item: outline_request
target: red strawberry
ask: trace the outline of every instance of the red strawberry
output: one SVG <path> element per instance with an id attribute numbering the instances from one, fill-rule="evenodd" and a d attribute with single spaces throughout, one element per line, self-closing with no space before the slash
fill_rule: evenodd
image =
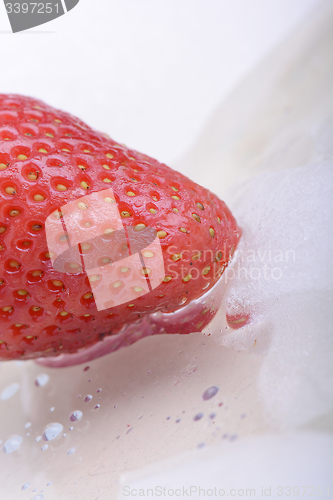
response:
<path id="1" fill-rule="evenodd" d="M 106 336 L 102 341 L 73 354 L 66 354 L 54 357 L 47 357 L 41 358 L 37 361 L 39 364 L 55 368 L 66 367 L 87 362 L 115 351 L 122 347 L 130 345 L 140 339 L 150 335 L 171 333 L 174 334 L 186 334 L 202 331 L 211 321 L 217 312 L 220 301 L 220 294 L 217 293 L 209 299 L 210 304 L 202 304 L 200 300 L 193 301 L 187 306 L 173 313 L 167 314 L 159 312 L 154 314 L 146 315 L 139 320 L 129 324 L 123 325 L 117 335 Z"/>
<path id="2" fill-rule="evenodd" d="M 233 329 L 239 329 L 249 323 L 250 319 L 250 314 L 246 312 L 242 313 L 244 314 L 239 313 L 234 315 L 227 315 L 226 317 L 228 326 Z"/>
<path id="3" fill-rule="evenodd" d="M 117 143 L 104 134 L 94 131 L 78 119 L 34 99 L 15 95 L 0 95 L 0 359 L 26 359 L 74 352 L 118 331 L 121 326 L 156 311 L 173 312 L 198 298 L 215 284 L 227 265 L 240 238 L 240 230 L 226 205 L 213 194 L 167 166 Z M 132 270 L 123 265 L 129 248 L 133 255 L 142 257 Z M 118 278 L 101 294 L 105 273 L 118 272 Z M 120 215 L 117 227 L 109 227 L 108 220 L 113 209 Z M 164 261 L 165 277 L 161 276 L 158 258 L 159 247 Z M 131 299 L 126 294 L 127 287 L 133 283 Z M 149 244 L 151 249 L 146 254 L 141 250 Z M 92 269 L 101 269 L 101 274 L 92 274 Z M 73 244 L 75 233 L 81 244 Z M 60 248 L 69 249 L 61 254 Z"/>

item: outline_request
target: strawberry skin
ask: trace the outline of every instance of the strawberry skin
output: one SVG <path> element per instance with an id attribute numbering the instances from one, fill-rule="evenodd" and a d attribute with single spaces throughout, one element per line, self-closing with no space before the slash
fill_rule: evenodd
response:
<path id="1" fill-rule="evenodd" d="M 213 194 L 179 173 L 151 158 L 117 143 L 104 134 L 94 131 L 80 120 L 66 113 L 55 109 L 38 100 L 24 96 L 0 94 L 0 359 L 27 359 L 75 352 L 98 341 L 106 335 L 116 334 L 125 323 L 132 323 L 145 315 L 160 311 L 164 313 L 178 310 L 201 296 L 215 284 L 228 264 L 240 237 L 240 229 L 226 205 Z M 132 301 L 100 310 L 96 306 L 92 287 L 85 272 L 79 270 L 76 274 L 60 272 L 52 266 L 45 228 L 47 218 L 61 207 L 88 195 L 106 190 L 111 187 L 125 228 L 146 227 L 155 229 L 161 245 L 166 278 L 156 288 Z M 176 326 L 168 330 L 181 333 Z"/>
<path id="2" fill-rule="evenodd" d="M 56 368 L 66 367 L 89 362 L 97 358 L 105 355 L 132 344 L 138 340 L 148 336 L 159 334 L 187 334 L 202 331 L 212 320 L 217 313 L 221 298 L 218 294 L 212 294 L 203 306 L 200 300 L 191 302 L 189 305 L 171 314 L 165 314 L 161 313 L 145 315 L 140 320 L 125 325 L 117 335 L 109 335 L 102 340 L 76 353 L 62 355 L 53 357 L 50 356 L 37 359 L 38 364 L 45 366 Z"/>

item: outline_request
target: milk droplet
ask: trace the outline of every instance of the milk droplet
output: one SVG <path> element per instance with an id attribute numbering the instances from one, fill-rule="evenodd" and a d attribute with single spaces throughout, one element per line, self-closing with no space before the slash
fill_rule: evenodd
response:
<path id="1" fill-rule="evenodd" d="M 27 422 L 24 427 L 27 429 L 31 427 L 31 423 L 29 422 Z"/>
<path id="2" fill-rule="evenodd" d="M 47 444 L 46 444 L 42 446 L 41 451 L 44 451 L 48 449 L 49 445 Z"/>
<path id="3" fill-rule="evenodd" d="M 90 395 L 85 396 L 84 401 L 84 402 L 88 402 L 91 401 L 92 397 L 93 399 L 93 396 L 89 394 Z"/>
<path id="4" fill-rule="evenodd" d="M 70 421 L 72 421 L 73 422 L 78 420 L 81 419 L 82 415 L 83 415 L 82 411 L 79 410 L 75 410 L 77 411 L 72 412 L 70 416 Z"/>
<path id="5" fill-rule="evenodd" d="M 22 485 L 21 490 L 26 490 L 30 485 L 30 483 L 24 483 L 26 484 Z"/>
<path id="6" fill-rule="evenodd" d="M 8 400 L 14 396 L 18 391 L 20 386 L 18 383 L 14 382 L 15 383 L 10 384 L 1 391 L 0 400 L 4 401 Z"/>
<path id="7" fill-rule="evenodd" d="M 21 436 L 17 435 L 13 435 L 5 441 L 3 448 L 5 453 L 9 454 L 17 450 L 21 445 L 23 441 L 23 439 Z"/>
<path id="8" fill-rule="evenodd" d="M 48 424 L 44 429 L 43 433 L 43 437 L 44 441 L 50 441 L 54 439 L 59 436 L 63 429 L 63 425 L 59 423 L 55 422 Z"/>
<path id="9" fill-rule="evenodd" d="M 53 412 L 55 409 L 55 407 L 51 407 L 50 410 L 50 412 Z"/>
<path id="10" fill-rule="evenodd" d="M 75 448 L 70 448 L 69 450 L 68 448 L 67 455 L 71 455 L 75 453 Z"/>
<path id="11" fill-rule="evenodd" d="M 34 500 L 43 500 L 44 496 L 45 495 L 39 494 L 35 496 L 31 499 Z"/>
<path id="12" fill-rule="evenodd" d="M 52 481 L 51 481 L 47 483 L 47 487 L 48 486 L 52 485 Z"/>
<path id="13" fill-rule="evenodd" d="M 40 436 L 38 436 L 35 438 L 36 442 L 40 441 L 42 438 L 42 436 L 38 435 Z"/>
<path id="14" fill-rule="evenodd" d="M 94 409 L 99 409 L 100 408 L 100 404 L 98 404 L 94 406 Z"/>
<path id="15" fill-rule="evenodd" d="M 198 421 L 199 420 L 203 417 L 203 413 L 199 413 L 195 415 L 193 419 L 194 421 Z"/>
<path id="16" fill-rule="evenodd" d="M 35 385 L 39 387 L 43 387 L 44 386 L 48 383 L 50 378 L 48 374 L 42 373 L 37 376 L 35 380 Z"/>
<path id="17" fill-rule="evenodd" d="M 217 386 L 212 386 L 205 390 L 202 396 L 203 400 L 208 400 L 215 396 L 217 393 L 219 389 Z"/>

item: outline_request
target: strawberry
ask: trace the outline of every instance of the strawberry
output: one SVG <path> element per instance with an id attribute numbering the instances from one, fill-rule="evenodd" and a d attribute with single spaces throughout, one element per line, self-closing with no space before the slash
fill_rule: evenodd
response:
<path id="1" fill-rule="evenodd" d="M 15 95 L 0 95 L 0 359 L 26 359 L 76 352 L 83 347 L 92 345 L 105 336 L 115 334 L 124 326 L 155 312 L 172 313 L 199 298 L 217 282 L 231 258 L 240 236 L 240 230 L 227 206 L 212 193 L 156 160 L 117 143 L 104 134 L 93 130 L 78 119 L 32 98 Z M 185 325 L 172 326 L 168 323 L 167 332 L 188 333 Z M 128 259 L 137 260 L 133 270 L 125 265 Z M 112 228 L 109 221 L 116 213 L 119 217 Z M 192 326 L 199 331 L 204 323 L 199 321 Z"/>
<path id="2" fill-rule="evenodd" d="M 226 315 L 226 318 L 228 326 L 233 329 L 239 329 L 241 328 L 250 322 L 250 314 L 246 312 L 242 314 L 240 313 L 232 315 Z"/>
<path id="3" fill-rule="evenodd" d="M 123 325 L 117 335 L 106 336 L 102 341 L 84 349 L 77 353 L 60 355 L 53 357 L 48 356 L 37 360 L 38 364 L 55 368 L 66 367 L 87 362 L 115 351 L 122 347 L 130 345 L 140 339 L 151 335 L 172 333 L 173 334 L 187 334 L 201 331 L 212 321 L 218 310 L 217 306 L 219 305 L 221 298 L 217 292 L 209 299 L 210 305 L 206 300 L 204 306 L 201 301 L 193 301 L 187 306 L 173 313 L 165 314 L 160 312 L 153 314 L 148 314 L 137 321 Z"/>

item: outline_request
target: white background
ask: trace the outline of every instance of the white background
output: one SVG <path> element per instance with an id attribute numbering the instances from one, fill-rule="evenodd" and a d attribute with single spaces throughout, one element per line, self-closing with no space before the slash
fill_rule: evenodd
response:
<path id="1" fill-rule="evenodd" d="M 195 141 L 204 125 L 221 101 L 248 70 L 293 30 L 320 1 L 312 0 L 80 0 L 79 4 L 67 14 L 56 20 L 23 33 L 12 34 L 3 2 L 0 2 L 0 55 L 1 65 L 0 92 L 32 95 L 80 117 L 90 125 L 109 134 L 115 139 L 170 164 L 187 151 Z"/>

